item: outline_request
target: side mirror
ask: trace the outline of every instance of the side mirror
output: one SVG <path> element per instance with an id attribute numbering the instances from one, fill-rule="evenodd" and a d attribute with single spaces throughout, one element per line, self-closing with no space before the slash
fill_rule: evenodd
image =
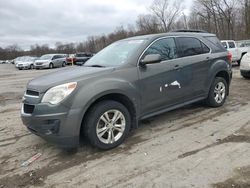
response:
<path id="1" fill-rule="evenodd" d="M 146 55 L 143 60 L 140 61 L 140 63 L 143 67 L 144 66 L 148 64 L 160 63 L 162 59 L 161 56 L 162 55 L 156 54 L 148 54 L 150 55 Z"/>

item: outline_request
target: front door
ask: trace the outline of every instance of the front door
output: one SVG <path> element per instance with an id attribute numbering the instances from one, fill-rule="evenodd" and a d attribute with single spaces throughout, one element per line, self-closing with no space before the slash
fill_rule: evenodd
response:
<path id="1" fill-rule="evenodd" d="M 141 58 L 142 59 L 149 54 L 160 54 L 163 60 L 159 63 L 149 64 L 144 67 L 138 67 L 139 76 L 139 80 L 138 87 L 140 87 L 142 103 L 142 110 L 143 114 L 145 114 L 158 110 L 162 109 L 177 103 L 183 99 L 185 92 L 184 87 L 181 82 L 182 78 L 182 72 L 181 67 L 178 62 L 179 62 L 175 40 L 174 38 L 163 38 L 154 42 L 144 53 Z"/>

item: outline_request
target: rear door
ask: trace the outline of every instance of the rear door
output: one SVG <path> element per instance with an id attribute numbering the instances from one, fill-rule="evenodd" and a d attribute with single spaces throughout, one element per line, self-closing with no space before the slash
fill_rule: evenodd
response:
<path id="1" fill-rule="evenodd" d="M 185 87 L 185 93 L 183 98 L 187 101 L 194 99 L 198 97 L 203 97 L 204 94 L 205 96 L 207 86 L 205 84 L 208 77 L 208 71 L 211 64 L 212 57 L 210 48 L 205 45 L 202 41 L 197 38 L 193 37 L 177 37 L 176 39 L 178 46 L 181 50 L 180 66 L 182 67 L 181 72 L 181 80 L 183 84 L 183 87 Z"/>
<path id="2" fill-rule="evenodd" d="M 53 63 L 55 67 L 59 67 L 60 65 L 60 57 L 62 56 L 58 55 L 55 55 L 53 59 Z"/>

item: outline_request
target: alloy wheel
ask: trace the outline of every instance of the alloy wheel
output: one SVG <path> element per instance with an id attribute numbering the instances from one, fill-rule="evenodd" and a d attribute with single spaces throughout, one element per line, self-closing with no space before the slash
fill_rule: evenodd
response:
<path id="1" fill-rule="evenodd" d="M 102 114 L 97 123 L 96 129 L 96 133 L 99 140 L 103 143 L 108 144 L 112 144 L 117 141 L 123 136 L 125 129 L 126 124 L 126 120 L 125 117 L 121 111 L 113 109 L 113 110 L 106 111 L 106 112 Z"/>
<path id="2" fill-rule="evenodd" d="M 222 82 L 218 82 L 215 87 L 214 92 L 214 98 L 217 104 L 218 102 L 218 104 L 222 103 L 225 98 L 226 94 L 226 87 L 224 83 Z"/>

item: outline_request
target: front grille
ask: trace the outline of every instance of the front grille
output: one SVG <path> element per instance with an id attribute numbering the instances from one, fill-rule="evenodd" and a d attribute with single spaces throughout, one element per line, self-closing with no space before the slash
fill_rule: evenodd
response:
<path id="1" fill-rule="evenodd" d="M 33 105 L 24 104 L 23 108 L 24 112 L 24 113 L 31 114 L 33 113 L 35 106 Z"/>
<path id="2" fill-rule="evenodd" d="M 42 65 L 44 63 L 36 63 L 36 65 Z"/>
<path id="3" fill-rule="evenodd" d="M 26 93 L 26 95 L 37 96 L 39 96 L 39 92 L 31 90 L 27 90 Z"/>

